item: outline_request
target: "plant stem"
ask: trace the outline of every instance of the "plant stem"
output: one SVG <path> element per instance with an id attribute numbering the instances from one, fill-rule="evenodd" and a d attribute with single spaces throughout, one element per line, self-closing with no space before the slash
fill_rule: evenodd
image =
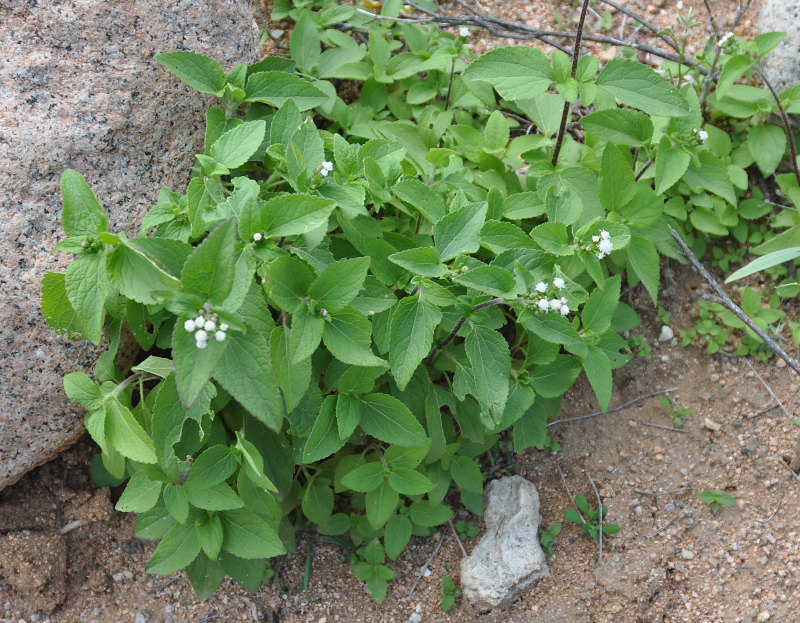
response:
<path id="1" fill-rule="evenodd" d="M 760 68 L 755 69 L 771 93 L 776 103 L 783 122 L 789 143 L 791 155 L 791 160 L 793 169 L 798 186 L 800 186 L 800 169 L 798 169 L 796 148 L 791 126 L 778 94 Z"/>
<path id="2" fill-rule="evenodd" d="M 571 77 L 574 78 L 576 74 L 579 57 L 585 19 L 589 3 L 589 0 L 584 0 L 575 37 L 575 46 L 572 58 L 572 62 Z M 565 102 L 564 106 L 558 135 L 552 159 L 552 166 L 557 166 L 558 159 L 566 129 L 567 119 L 569 114 L 570 106 L 570 102 Z"/>
<path id="3" fill-rule="evenodd" d="M 638 181 L 641 177 L 650 167 L 654 162 L 655 161 L 651 158 L 642 168 L 636 175 L 635 177 L 635 181 Z"/>
<path id="4" fill-rule="evenodd" d="M 431 365 L 439 353 L 450 344 L 464 324 L 467 318 L 464 316 L 459 319 L 455 326 L 445 339 L 441 343 L 434 347 L 427 359 L 427 364 Z M 487 307 L 500 304 L 504 302 L 503 298 L 498 297 L 478 304 L 473 307 L 474 312 Z"/>

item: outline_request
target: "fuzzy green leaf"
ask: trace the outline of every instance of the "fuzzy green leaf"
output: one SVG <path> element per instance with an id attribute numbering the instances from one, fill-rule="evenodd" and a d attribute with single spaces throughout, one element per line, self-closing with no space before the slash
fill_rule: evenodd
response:
<path id="1" fill-rule="evenodd" d="M 389 333 L 389 362 L 396 382 L 401 391 L 405 388 L 422 359 L 430 352 L 435 330 L 441 321 L 442 315 L 440 309 L 419 295 L 402 299 L 398 304 L 392 316 Z"/>
<path id="2" fill-rule="evenodd" d="M 189 86 L 200 92 L 221 96 L 225 83 L 225 78 L 223 69 L 219 63 L 203 55 L 187 51 L 176 51 L 156 55 L 154 59 Z"/>
<path id="3" fill-rule="evenodd" d="M 62 175 L 60 187 L 63 201 L 63 209 L 61 215 L 64 232 L 69 236 L 84 238 L 108 231 L 108 217 L 99 202 L 81 174 L 73 169 L 66 169 Z"/>
<path id="4" fill-rule="evenodd" d="M 467 336 L 465 343 L 466 353 L 472 367 L 474 376 L 476 397 L 483 407 L 487 410 L 494 421 L 498 422 L 502 415 L 508 395 L 508 380 L 511 369 L 511 360 L 508 344 L 501 334 L 482 325 L 475 325 L 472 332 Z"/>
<path id="5" fill-rule="evenodd" d="M 405 404 L 387 394 L 376 393 L 358 397 L 362 404 L 361 422 L 360 426 L 365 432 L 382 441 L 403 446 L 420 446 L 426 443 L 427 437 L 423 428 Z"/>
<path id="6" fill-rule="evenodd" d="M 275 531 L 263 520 L 246 508 L 242 508 L 225 512 L 222 517 L 224 532 L 223 548 L 232 554 L 244 559 L 269 558 L 286 553 L 286 549 Z"/>

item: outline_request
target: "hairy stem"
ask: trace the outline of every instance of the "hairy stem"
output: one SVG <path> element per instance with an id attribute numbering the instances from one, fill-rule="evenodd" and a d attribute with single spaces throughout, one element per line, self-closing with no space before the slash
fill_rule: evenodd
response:
<path id="1" fill-rule="evenodd" d="M 580 54 L 580 49 L 585 19 L 589 3 L 589 0 L 584 0 L 581 11 L 575 39 L 575 46 L 572 58 L 571 78 L 575 77 Z M 571 103 L 565 102 L 562 114 L 561 122 L 552 159 L 552 165 L 556 167 L 562 145 Z"/>

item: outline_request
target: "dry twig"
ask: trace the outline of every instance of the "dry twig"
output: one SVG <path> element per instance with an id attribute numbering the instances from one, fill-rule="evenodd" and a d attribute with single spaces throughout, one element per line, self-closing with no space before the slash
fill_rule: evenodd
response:
<path id="1" fill-rule="evenodd" d="M 594 491 L 596 497 L 597 503 L 599 522 L 598 538 L 599 556 L 598 560 L 602 565 L 603 553 L 603 539 L 604 515 L 602 502 L 597 488 L 588 470 L 586 473 L 589 481 Z"/>
<path id="2" fill-rule="evenodd" d="M 410 599 L 422 578 L 425 577 L 425 572 L 429 567 L 430 563 L 435 559 L 441 548 L 445 539 L 445 534 L 442 533 L 438 544 L 434 552 L 421 568 L 417 575 L 417 578 L 410 591 L 405 597 L 406 600 Z"/>
<path id="3" fill-rule="evenodd" d="M 652 423 L 646 422 L 641 423 L 645 426 L 661 429 L 665 430 L 684 434 L 688 434 L 689 431 L 682 429 L 663 425 Z"/>
<path id="4" fill-rule="evenodd" d="M 466 558 L 468 555 L 458 534 L 452 522 L 451 518 L 448 522 L 453 534 L 454 538 L 455 538 L 464 558 Z"/>
<path id="5" fill-rule="evenodd" d="M 648 398 L 663 394 L 666 394 L 672 391 L 677 391 L 677 387 L 665 389 L 640 396 L 618 406 L 608 410 L 595 412 L 580 416 L 556 420 L 547 424 L 548 428 L 557 424 L 577 421 L 615 412 L 619 411 L 631 405 Z"/>

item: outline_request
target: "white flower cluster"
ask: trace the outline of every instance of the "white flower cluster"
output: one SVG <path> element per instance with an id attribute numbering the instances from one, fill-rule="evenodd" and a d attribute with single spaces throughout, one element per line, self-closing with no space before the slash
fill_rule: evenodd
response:
<path id="1" fill-rule="evenodd" d="M 535 287 L 535 291 L 540 294 L 544 295 L 536 301 L 531 301 L 541 312 L 546 313 L 551 311 L 560 313 L 562 316 L 566 316 L 570 313 L 567 298 L 554 296 L 548 299 L 547 293 L 551 288 L 545 281 L 539 281 Z M 563 278 L 559 277 L 555 277 L 552 282 L 552 290 L 551 295 L 556 290 L 562 290 L 565 286 L 565 282 Z"/>
<path id="2" fill-rule="evenodd" d="M 696 136 L 700 143 L 705 143 L 709 136 L 707 131 L 703 130 L 692 129 L 692 134 Z"/>
<path id="3" fill-rule="evenodd" d="M 328 161 L 323 161 L 320 167 L 319 172 L 323 177 L 327 177 L 329 173 L 333 171 L 334 166 L 332 162 Z"/>
<path id="4" fill-rule="evenodd" d="M 216 324 L 216 314 L 207 314 L 204 316 L 202 310 L 196 319 L 189 319 L 184 322 L 184 328 L 187 332 L 194 333 L 197 349 L 206 349 L 210 334 L 213 334 L 215 340 L 220 342 L 225 340 L 228 327 L 227 323 Z"/>
<path id="5" fill-rule="evenodd" d="M 613 251 L 613 245 L 611 241 L 609 232 L 605 230 L 601 230 L 599 235 L 592 235 L 592 242 L 597 245 L 597 255 L 598 259 L 602 259 L 608 255 Z"/>
<path id="6" fill-rule="evenodd" d="M 461 26 L 459 29 L 459 36 L 465 38 L 469 38 L 470 34 L 470 29 L 466 26 Z"/>
<path id="7" fill-rule="evenodd" d="M 263 237 L 262 233 L 258 232 L 255 232 L 252 237 L 253 242 L 257 243 L 261 241 Z"/>
<path id="8" fill-rule="evenodd" d="M 724 47 L 727 42 L 734 36 L 734 33 L 729 31 L 719 39 L 718 44 L 720 48 Z"/>

